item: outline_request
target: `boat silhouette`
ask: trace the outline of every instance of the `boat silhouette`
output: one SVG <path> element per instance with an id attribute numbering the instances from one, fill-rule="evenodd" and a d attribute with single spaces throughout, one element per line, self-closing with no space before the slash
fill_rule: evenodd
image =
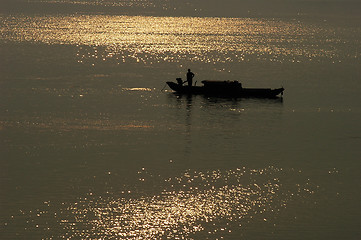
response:
<path id="1" fill-rule="evenodd" d="M 275 98 L 279 95 L 283 96 L 284 87 L 274 89 L 268 88 L 243 88 L 241 83 L 237 81 L 226 81 L 204 80 L 202 82 L 203 86 L 191 86 L 183 85 L 181 79 L 177 79 L 178 83 L 169 81 L 165 83 L 174 91 L 179 94 L 201 94 L 206 95 L 228 97 L 263 98 Z"/>

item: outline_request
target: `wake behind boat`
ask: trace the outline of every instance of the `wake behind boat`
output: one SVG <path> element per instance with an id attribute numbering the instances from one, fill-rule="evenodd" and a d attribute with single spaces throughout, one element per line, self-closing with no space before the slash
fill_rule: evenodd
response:
<path id="1" fill-rule="evenodd" d="M 243 88 L 241 83 L 237 81 L 222 81 L 206 80 L 202 81 L 203 86 L 184 86 L 181 79 L 177 78 L 177 83 L 168 81 L 166 82 L 171 89 L 176 92 L 180 94 L 200 94 L 216 96 L 231 97 L 244 97 L 267 98 L 275 98 L 279 95 L 283 95 L 284 88 L 273 89 L 269 88 Z"/>

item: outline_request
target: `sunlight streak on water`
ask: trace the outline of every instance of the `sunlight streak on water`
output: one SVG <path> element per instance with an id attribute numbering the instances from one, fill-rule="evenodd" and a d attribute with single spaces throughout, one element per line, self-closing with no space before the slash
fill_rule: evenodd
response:
<path id="1" fill-rule="evenodd" d="M 50 119 L 44 119 L 40 122 L 39 119 L 28 120 L 6 121 L 0 121 L 0 129 L 5 128 L 13 127 L 21 128 L 36 129 L 41 131 L 50 130 L 48 129 L 59 131 L 89 130 L 108 131 L 130 130 L 139 129 L 145 130 L 154 128 L 154 126 L 141 123 L 136 121 L 120 123 L 119 121 L 110 120 L 105 118 L 101 119 L 76 119 L 72 120 L 68 119 L 52 118 Z"/>
<path id="2" fill-rule="evenodd" d="M 29 2 L 54 3 L 64 3 L 68 4 L 85 5 L 101 6 L 120 7 L 151 7 L 155 4 L 148 0 L 116 0 L 118 1 L 110 0 L 103 0 L 99 1 L 99 0 L 95 1 L 83 0 L 29 0 Z"/>
<path id="3" fill-rule="evenodd" d="M 285 61 L 296 62 L 313 60 L 323 58 L 335 60 L 355 55 L 341 49 L 348 44 L 339 37 L 336 29 L 312 25 L 308 25 L 294 21 L 288 22 L 277 20 L 238 18 L 206 18 L 184 17 L 169 17 L 82 15 L 31 17 L 18 15 L 9 17 L 0 17 L 2 23 L 0 40 L 5 41 L 43 43 L 52 45 L 56 44 L 77 45 L 79 50 L 77 54 L 78 62 L 99 62 L 111 60 L 119 64 L 125 62 L 136 62 L 151 64 L 161 61 L 170 62 L 178 62 L 184 59 L 190 59 L 207 63 L 248 61 L 253 58 L 263 60 L 280 62 Z"/>
<path id="4" fill-rule="evenodd" d="M 300 171 L 278 169 L 274 167 L 269 167 L 264 169 L 247 169 L 195 171 L 190 170 L 181 175 L 163 179 L 158 179 L 144 169 L 138 172 L 140 185 L 144 188 L 136 187 L 138 193 L 133 194 L 132 187 L 120 189 L 118 193 L 114 192 L 108 194 L 100 195 L 90 192 L 84 197 L 80 197 L 74 202 L 63 203 L 59 210 L 47 201 L 44 208 L 28 212 L 21 210 L 19 216 L 14 217 L 14 222 L 21 222 L 23 218 L 27 219 L 25 230 L 43 229 L 53 238 L 112 239 L 191 239 L 198 234 L 209 239 L 216 239 L 232 233 L 241 227 L 255 221 L 272 221 L 294 198 L 303 199 L 317 191 L 317 187 L 303 178 Z M 163 189 L 159 194 L 149 195 L 140 192 L 147 188 L 147 182 L 155 181 L 157 188 Z M 291 178 L 295 176 L 300 177 L 293 186 L 287 186 L 284 177 Z M 48 226 L 51 221 L 56 221 L 58 226 Z M 56 228 L 61 229 L 58 237 L 55 232 Z"/>

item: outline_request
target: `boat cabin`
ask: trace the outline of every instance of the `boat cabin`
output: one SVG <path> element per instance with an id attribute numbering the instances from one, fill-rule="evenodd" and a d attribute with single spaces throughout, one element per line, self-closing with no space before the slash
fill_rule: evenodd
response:
<path id="1" fill-rule="evenodd" d="M 242 88 L 242 84 L 237 81 L 232 81 L 228 80 L 224 81 L 204 80 L 202 82 L 204 85 L 204 87 L 209 88 Z"/>

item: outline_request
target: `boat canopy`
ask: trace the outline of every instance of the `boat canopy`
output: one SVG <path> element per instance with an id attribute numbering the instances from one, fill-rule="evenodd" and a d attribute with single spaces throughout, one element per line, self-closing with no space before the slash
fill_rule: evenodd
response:
<path id="1" fill-rule="evenodd" d="M 242 87 L 242 84 L 235 80 L 236 81 L 227 80 L 223 81 L 209 80 L 203 80 L 202 83 L 203 83 L 205 87 L 224 87 L 233 86 Z"/>

